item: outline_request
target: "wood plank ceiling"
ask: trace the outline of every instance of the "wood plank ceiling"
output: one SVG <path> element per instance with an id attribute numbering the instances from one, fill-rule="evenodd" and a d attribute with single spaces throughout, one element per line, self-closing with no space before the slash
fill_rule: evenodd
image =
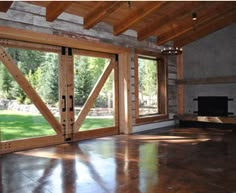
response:
<path id="1" fill-rule="evenodd" d="M 181 47 L 231 24 L 236 22 L 236 2 L 216 1 L 217 2 L 209 1 L 56 1 L 27 1 L 27 3 L 38 5 L 46 8 L 46 21 L 52 22 L 57 19 L 58 16 L 64 12 L 80 16 L 84 18 L 84 29 L 90 29 L 100 22 L 104 22 L 110 24 L 113 28 L 113 34 L 117 36 L 125 32 L 126 30 L 131 29 L 137 32 L 137 39 L 141 41 L 151 36 L 157 37 L 157 45 L 163 45 L 169 41 L 173 41 L 175 45 Z M 5 1 L 0 3 L 0 11 L 5 12 L 11 7 L 13 1 Z M 195 12 L 197 16 L 197 20 L 192 20 L 192 15 Z"/>

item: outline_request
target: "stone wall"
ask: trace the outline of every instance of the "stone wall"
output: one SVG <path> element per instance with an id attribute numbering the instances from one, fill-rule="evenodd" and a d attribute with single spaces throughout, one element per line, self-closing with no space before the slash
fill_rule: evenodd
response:
<path id="1" fill-rule="evenodd" d="M 10 110 L 17 111 L 25 113 L 40 113 L 36 107 L 34 106 L 36 105 L 30 104 L 31 105 L 20 104 L 15 100 L 0 99 L 0 110 Z M 91 108 L 90 113 L 89 111 L 88 116 L 97 117 L 105 117 L 103 116 L 109 117 L 113 116 L 113 109 L 109 108 Z M 49 110 L 56 116 L 59 116 L 59 108 L 50 106 L 48 106 Z M 75 113 L 76 115 L 80 112 L 81 108 L 82 107 L 76 107 L 75 109 Z"/>
<path id="2" fill-rule="evenodd" d="M 0 99 L 0 110 L 8 110 L 8 108 L 11 104 L 12 103 L 15 101 L 4 99 Z"/>

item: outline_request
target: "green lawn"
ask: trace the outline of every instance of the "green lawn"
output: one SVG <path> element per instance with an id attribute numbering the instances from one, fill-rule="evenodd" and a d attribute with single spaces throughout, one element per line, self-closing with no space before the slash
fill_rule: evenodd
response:
<path id="1" fill-rule="evenodd" d="M 52 135 L 56 134 L 54 131 L 44 118 L 43 116 L 36 114 L 23 113 L 12 111 L 0 110 L 0 140 L 4 141 L 5 140 L 9 140 L 35 137 Z M 80 131 L 90 130 L 96 128 L 98 128 L 109 127 L 113 125 L 113 119 L 111 118 L 87 118 L 80 129 Z"/>

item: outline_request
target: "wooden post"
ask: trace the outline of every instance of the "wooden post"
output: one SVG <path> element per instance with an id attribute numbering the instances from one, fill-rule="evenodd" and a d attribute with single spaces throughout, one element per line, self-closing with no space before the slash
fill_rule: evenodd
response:
<path id="1" fill-rule="evenodd" d="M 167 103 L 168 99 L 167 92 L 167 78 L 168 74 L 167 69 L 167 63 L 166 58 L 163 58 L 163 60 L 159 60 L 158 63 L 158 81 L 159 85 L 158 90 L 159 104 L 158 102 L 159 109 L 159 113 L 162 114 L 168 114 L 167 109 Z M 166 75 L 161 75 L 164 74 Z"/>
<path id="2" fill-rule="evenodd" d="M 66 96 L 66 48 L 64 47 L 62 47 L 59 61 L 59 77 L 58 75 L 59 81 L 59 99 L 60 117 L 60 123 L 61 121 L 63 131 L 62 131 L 65 138 L 66 129 L 66 125 L 67 121 L 66 116 L 66 103 L 67 105 Z"/>
<path id="3" fill-rule="evenodd" d="M 63 133 L 66 141 L 71 141 L 73 137 L 73 133 L 74 113 L 74 72 L 74 68 L 72 50 L 73 49 L 69 48 L 62 47 L 61 54 L 60 54 L 59 75 L 59 89 L 60 87 L 59 94 L 60 113 L 62 128 L 63 126 Z"/>
<path id="4" fill-rule="evenodd" d="M 113 90 L 113 101 L 114 117 L 114 123 L 117 129 L 118 129 L 119 123 L 119 79 L 118 62 L 118 58 L 116 58 L 114 70 L 113 75 L 114 73 L 114 78 L 113 85 L 114 83 Z"/>
<path id="5" fill-rule="evenodd" d="M 123 133 L 128 134 L 132 132 L 131 121 L 132 121 L 131 110 L 131 103 L 130 84 L 130 70 L 129 53 L 127 52 L 123 52 L 125 53 L 119 54 L 119 122 L 120 132 Z"/>
<path id="6" fill-rule="evenodd" d="M 184 85 L 182 85 L 178 84 L 177 86 L 177 90 L 178 106 L 177 113 L 180 114 L 184 114 Z M 182 80 L 183 78 L 183 54 L 177 56 L 177 80 Z"/>
<path id="7" fill-rule="evenodd" d="M 66 95 L 67 95 L 66 99 L 67 107 L 67 119 L 66 136 L 66 140 L 72 140 L 74 131 L 73 125 L 74 127 L 74 66 L 72 50 L 71 48 L 68 48 L 67 58 L 66 63 L 67 67 L 66 72 L 67 76 L 66 77 L 66 83 L 67 91 Z"/>

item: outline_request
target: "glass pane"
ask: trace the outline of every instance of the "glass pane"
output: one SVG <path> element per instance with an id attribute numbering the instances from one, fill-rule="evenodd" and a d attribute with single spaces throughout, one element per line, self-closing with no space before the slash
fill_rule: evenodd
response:
<path id="1" fill-rule="evenodd" d="M 114 93 L 113 95 L 114 86 L 113 82 L 114 78 L 113 73 L 111 73 L 103 87 L 98 96 L 93 106 L 90 110 L 86 118 L 81 127 L 80 131 L 90 130 L 100 128 L 111 127 L 115 125 L 114 120 Z"/>
<path id="2" fill-rule="evenodd" d="M 158 113 L 158 93 L 157 74 L 158 74 L 157 69 L 157 62 L 156 60 L 140 58 L 138 60 L 138 76 L 139 104 L 139 116 L 143 116 Z"/>
<path id="3" fill-rule="evenodd" d="M 4 77 L 0 81 L 0 121 L 1 141 L 43 136 L 52 135 L 56 134 L 55 132 L 41 114 L 10 74 L 2 63 L 0 63 L 0 77 Z M 8 53 L 12 58 L 20 70 L 38 94 L 43 100 L 54 115 L 58 117 L 58 106 L 57 108 L 58 100 L 58 55 L 54 53 L 14 48 L 5 48 Z"/>
<path id="4" fill-rule="evenodd" d="M 75 109 L 75 119 L 76 119 L 82 107 L 86 101 L 90 93 L 104 70 L 110 62 L 111 59 L 86 56 L 81 56 L 75 55 L 74 60 L 75 69 L 74 75 L 75 83 L 74 83 Z M 114 76 L 112 71 L 107 80 L 99 94 L 95 102 L 89 112 L 80 129 L 80 131 L 90 130 L 92 129 L 99 128 L 110 127 L 114 125 Z"/>

